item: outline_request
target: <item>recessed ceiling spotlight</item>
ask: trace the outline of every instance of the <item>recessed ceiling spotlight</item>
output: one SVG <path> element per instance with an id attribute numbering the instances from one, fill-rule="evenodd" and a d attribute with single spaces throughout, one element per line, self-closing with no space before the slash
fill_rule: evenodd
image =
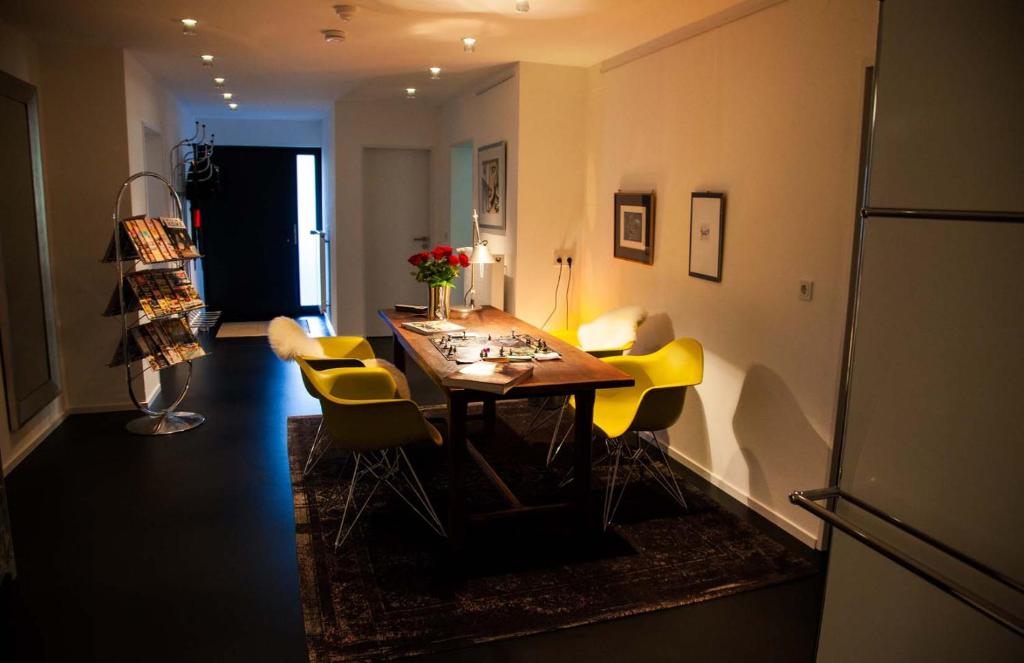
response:
<path id="1" fill-rule="evenodd" d="M 406 94 L 406 98 L 410 99 L 414 99 L 415 98 L 417 89 L 412 87 L 410 87 L 405 89 Z"/>
<path id="2" fill-rule="evenodd" d="M 440 74 L 442 70 L 441 67 L 433 66 L 429 68 L 432 80 L 436 80 L 440 79 Z"/>
<path id="3" fill-rule="evenodd" d="M 214 60 L 214 56 L 209 54 L 204 54 L 200 56 L 203 66 L 212 66 Z"/>
<path id="4" fill-rule="evenodd" d="M 530 8 L 530 4 L 528 0 L 516 0 L 515 4 L 515 8 L 516 12 L 521 13 L 525 13 L 529 12 Z"/>
<path id="5" fill-rule="evenodd" d="M 464 47 L 464 52 L 474 52 L 477 41 L 476 39 L 472 37 L 467 36 L 462 38 L 462 43 Z"/>
<path id="6" fill-rule="evenodd" d="M 196 35 L 196 29 L 198 22 L 196 19 L 190 18 L 184 18 L 180 21 L 183 27 L 183 34 L 187 36 L 192 36 Z"/>
<path id="7" fill-rule="evenodd" d="M 340 4 L 334 5 L 334 9 L 340 19 L 347 22 L 350 21 L 358 9 L 358 7 L 350 4 Z"/>
<path id="8" fill-rule="evenodd" d="M 226 81 L 227 80 L 223 77 L 214 77 L 213 80 L 215 86 L 219 88 L 223 87 Z"/>
<path id="9" fill-rule="evenodd" d="M 336 29 L 326 29 L 322 31 L 325 42 L 329 43 L 344 42 L 346 39 L 346 34 L 344 31 Z"/>
<path id="10" fill-rule="evenodd" d="M 228 108 L 233 111 L 237 110 L 238 106 L 238 104 L 233 102 L 228 104 Z"/>
<path id="11" fill-rule="evenodd" d="M 233 93 L 229 92 L 224 92 L 222 96 L 226 100 L 231 100 L 233 97 Z"/>

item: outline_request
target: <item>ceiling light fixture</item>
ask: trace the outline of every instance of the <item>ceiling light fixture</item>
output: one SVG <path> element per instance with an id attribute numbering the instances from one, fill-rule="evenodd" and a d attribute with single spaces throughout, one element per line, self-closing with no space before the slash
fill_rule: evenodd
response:
<path id="1" fill-rule="evenodd" d="M 215 86 L 219 88 L 223 87 L 226 81 L 227 80 L 223 77 L 214 77 L 213 80 Z"/>
<path id="2" fill-rule="evenodd" d="M 467 36 L 462 38 L 462 42 L 465 52 L 474 52 L 477 41 L 476 39 L 472 37 Z"/>
<path id="3" fill-rule="evenodd" d="M 198 22 L 196 19 L 190 18 L 184 18 L 180 21 L 183 27 L 183 34 L 186 36 L 196 36 L 196 29 Z"/>
<path id="4" fill-rule="evenodd" d="M 237 110 L 238 106 L 238 104 L 233 102 L 228 104 L 228 108 L 233 111 Z"/>
<path id="5" fill-rule="evenodd" d="M 222 96 L 226 100 L 231 100 L 233 97 L 233 93 L 229 92 L 224 92 Z"/>
<path id="6" fill-rule="evenodd" d="M 208 66 L 206 67 L 212 66 L 214 60 L 214 56 L 209 54 L 204 54 L 200 56 L 203 66 Z"/>
<path id="7" fill-rule="evenodd" d="M 528 0 L 516 0 L 515 5 L 515 11 L 519 13 L 525 13 L 529 12 L 530 8 L 530 4 Z"/>
<path id="8" fill-rule="evenodd" d="M 358 9 L 356 6 L 347 4 L 340 4 L 338 5 L 334 5 L 334 9 L 340 19 L 347 22 L 350 21 Z"/>
<path id="9" fill-rule="evenodd" d="M 442 70 L 441 67 L 433 66 L 429 68 L 432 80 L 436 80 L 440 79 L 440 74 Z"/>
<path id="10" fill-rule="evenodd" d="M 410 87 L 405 89 L 406 94 L 406 98 L 410 99 L 414 99 L 415 98 L 417 89 L 412 87 Z"/>
<path id="11" fill-rule="evenodd" d="M 344 42 L 346 39 L 346 34 L 344 31 L 336 29 L 326 29 L 321 31 L 324 37 L 324 42 L 331 43 Z"/>

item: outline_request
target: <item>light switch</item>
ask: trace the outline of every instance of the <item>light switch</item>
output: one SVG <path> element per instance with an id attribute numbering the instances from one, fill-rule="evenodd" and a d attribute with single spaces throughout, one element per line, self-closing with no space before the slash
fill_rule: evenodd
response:
<path id="1" fill-rule="evenodd" d="M 814 280 L 801 280 L 799 284 L 799 298 L 804 301 L 810 301 L 813 299 L 814 287 Z"/>

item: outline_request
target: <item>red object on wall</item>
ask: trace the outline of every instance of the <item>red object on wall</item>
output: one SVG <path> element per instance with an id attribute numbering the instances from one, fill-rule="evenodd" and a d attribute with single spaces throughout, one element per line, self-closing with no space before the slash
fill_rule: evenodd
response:
<path id="1" fill-rule="evenodd" d="M 201 226 L 201 209 L 193 209 L 193 227 L 198 230 Z"/>

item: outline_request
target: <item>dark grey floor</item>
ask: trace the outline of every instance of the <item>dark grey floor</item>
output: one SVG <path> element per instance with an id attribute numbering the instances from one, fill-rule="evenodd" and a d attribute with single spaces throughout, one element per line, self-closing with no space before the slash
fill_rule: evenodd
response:
<path id="1" fill-rule="evenodd" d="M 288 415 L 314 413 L 318 406 L 304 393 L 296 369 L 275 359 L 262 339 L 232 339 L 213 342 L 214 355 L 197 362 L 193 390 L 183 406 L 207 415 L 208 423 L 193 431 L 165 438 L 140 438 L 123 432 L 130 413 L 77 415 L 70 417 L 7 478 L 19 580 L 0 591 L 0 661 L 251 661 L 298 662 L 306 660 L 298 591 L 292 504 L 286 456 L 285 420 Z M 791 583 L 661 612 L 478 647 L 432 658 L 439 661 L 539 661 L 591 657 L 604 661 L 812 661 L 820 609 L 821 575 Z M 724 506 L 797 550 L 807 550 L 733 500 L 691 476 Z M 411 380 L 416 397 L 424 403 L 441 400 L 425 377 L 413 370 Z M 383 357 L 390 353 L 390 343 L 375 342 Z"/>

